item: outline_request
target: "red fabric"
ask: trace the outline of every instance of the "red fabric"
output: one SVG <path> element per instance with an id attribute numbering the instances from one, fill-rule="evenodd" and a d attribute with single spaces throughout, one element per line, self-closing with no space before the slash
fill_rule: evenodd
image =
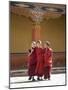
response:
<path id="1" fill-rule="evenodd" d="M 43 51 L 43 56 L 44 62 L 44 66 L 52 66 L 52 49 L 50 48 L 44 48 Z"/>
<path id="2" fill-rule="evenodd" d="M 44 75 L 45 79 L 50 78 L 51 70 L 51 66 L 47 66 L 43 69 L 45 70 Z"/>
<path id="3" fill-rule="evenodd" d="M 42 53 L 43 55 L 42 50 L 42 48 L 36 48 L 36 52 L 37 62 L 36 70 L 35 71 L 37 76 L 42 76 L 43 74 L 43 69 L 44 71 L 43 66 L 43 60 Z"/>
<path id="4" fill-rule="evenodd" d="M 37 49 L 33 48 L 33 51 L 31 55 L 29 56 L 28 57 L 28 75 L 30 76 L 34 76 L 35 75 L 36 63 L 36 50 Z"/>
<path id="5" fill-rule="evenodd" d="M 43 49 L 43 53 L 44 65 L 44 77 L 47 78 L 45 79 L 50 78 L 51 69 L 52 65 L 52 49 L 50 48 L 45 48 Z"/>

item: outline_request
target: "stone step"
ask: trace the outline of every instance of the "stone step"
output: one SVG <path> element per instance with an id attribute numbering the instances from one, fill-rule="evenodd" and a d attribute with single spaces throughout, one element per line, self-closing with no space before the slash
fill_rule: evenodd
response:
<path id="1" fill-rule="evenodd" d="M 29 70 L 25 69 L 23 70 L 12 70 L 10 71 L 10 75 L 11 77 L 18 76 L 27 76 L 28 75 L 27 72 Z M 52 68 L 52 73 L 51 71 L 52 74 L 65 73 L 66 72 L 66 68 L 64 67 L 54 67 L 56 68 Z"/>

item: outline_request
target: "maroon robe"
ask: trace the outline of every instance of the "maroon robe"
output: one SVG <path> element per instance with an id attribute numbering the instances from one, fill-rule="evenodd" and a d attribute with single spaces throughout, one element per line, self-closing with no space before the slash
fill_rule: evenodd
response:
<path id="1" fill-rule="evenodd" d="M 37 62 L 36 70 L 35 71 L 37 76 L 43 76 L 43 67 L 44 69 L 43 64 L 43 58 L 42 54 L 43 56 L 42 49 L 43 48 L 40 48 L 36 47 L 36 50 Z"/>
<path id="2" fill-rule="evenodd" d="M 44 48 L 43 51 L 44 65 L 44 77 L 47 78 L 45 79 L 50 78 L 51 69 L 52 65 L 52 49 L 50 48 Z"/>
<path id="3" fill-rule="evenodd" d="M 36 48 L 31 48 L 33 49 L 33 53 L 32 51 L 31 55 L 28 56 L 28 75 L 30 76 L 34 76 L 35 75 L 36 63 Z M 30 53 L 30 50 L 29 51 Z"/>

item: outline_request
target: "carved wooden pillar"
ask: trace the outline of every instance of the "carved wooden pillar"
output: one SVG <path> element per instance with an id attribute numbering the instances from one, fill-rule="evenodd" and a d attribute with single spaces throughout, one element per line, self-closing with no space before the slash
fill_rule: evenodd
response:
<path id="1" fill-rule="evenodd" d="M 32 40 L 34 41 L 41 40 L 41 28 L 40 24 L 34 24 L 32 32 Z"/>
<path id="2" fill-rule="evenodd" d="M 34 23 L 33 25 L 32 36 L 32 40 L 38 41 L 36 40 L 41 40 L 41 27 L 40 22 L 42 22 L 43 18 L 43 13 L 42 9 L 41 9 L 38 7 L 37 7 L 32 10 L 31 11 L 31 17 Z"/>

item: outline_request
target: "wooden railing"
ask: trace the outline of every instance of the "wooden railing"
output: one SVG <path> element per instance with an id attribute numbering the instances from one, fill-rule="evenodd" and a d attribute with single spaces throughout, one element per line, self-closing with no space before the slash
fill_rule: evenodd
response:
<path id="1" fill-rule="evenodd" d="M 20 70 L 11 70 L 10 72 L 10 76 L 13 77 L 17 77 L 20 76 L 18 77 L 23 76 L 28 76 L 28 69 L 22 69 Z M 66 67 L 53 67 L 51 73 L 51 74 L 55 74 L 66 73 Z"/>
<path id="2" fill-rule="evenodd" d="M 9 59 L 10 63 L 10 70 L 16 70 L 23 69 L 27 69 L 27 53 L 10 53 L 10 61 Z M 53 67 L 65 67 L 66 63 L 66 59 L 65 52 L 54 52 L 53 55 Z"/>

